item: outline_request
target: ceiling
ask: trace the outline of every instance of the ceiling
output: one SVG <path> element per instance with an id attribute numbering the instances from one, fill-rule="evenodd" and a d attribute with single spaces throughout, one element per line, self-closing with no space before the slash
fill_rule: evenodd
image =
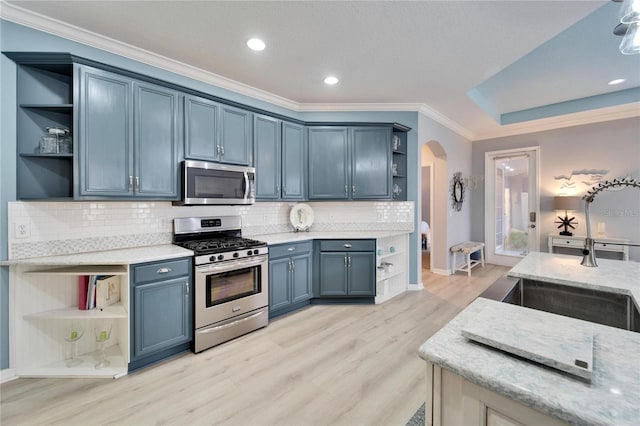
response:
<path id="1" fill-rule="evenodd" d="M 640 116 L 640 55 L 624 56 L 617 51 L 620 38 L 612 35 L 620 2 L 583 0 L 533 1 L 450 1 L 173 1 L 6 1 L 1 12 L 3 18 L 82 41 L 83 37 L 94 40 L 95 33 L 106 37 L 103 48 L 124 43 L 136 47 L 141 59 L 152 53 L 207 72 L 220 86 L 241 87 L 244 92 L 299 111 L 324 110 L 339 106 L 343 109 L 418 109 L 471 140 L 575 124 L 585 120 Z M 244 44 L 249 37 L 261 37 L 268 47 L 262 52 L 251 52 Z M 336 86 L 324 85 L 323 78 L 331 73 L 341 80 Z M 622 85 L 608 87 L 606 83 L 613 78 L 628 78 Z"/>

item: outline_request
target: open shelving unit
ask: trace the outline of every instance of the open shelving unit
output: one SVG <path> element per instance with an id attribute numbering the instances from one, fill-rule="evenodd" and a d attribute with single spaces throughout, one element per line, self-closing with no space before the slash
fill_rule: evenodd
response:
<path id="1" fill-rule="evenodd" d="M 392 158 L 392 199 L 399 201 L 407 201 L 407 131 L 400 131 L 394 128 L 391 144 Z"/>
<path id="2" fill-rule="evenodd" d="M 19 65 L 17 75 L 17 147 L 18 151 L 17 162 L 17 198 L 23 200 L 52 199 L 71 199 L 73 195 L 73 153 L 41 153 L 39 148 L 41 136 L 45 134 L 47 127 L 63 128 L 69 129 L 73 135 L 74 108 L 73 103 L 73 67 L 71 63 L 31 63 Z"/>
<path id="3" fill-rule="evenodd" d="M 375 304 L 382 303 L 406 291 L 408 287 L 408 234 L 400 234 L 393 236 L 377 239 L 376 244 L 376 291 Z M 385 268 L 385 264 L 391 264 L 392 266 Z"/>
<path id="4" fill-rule="evenodd" d="M 11 287 L 12 299 L 16 301 L 12 306 L 11 317 L 14 324 L 10 338 L 10 365 L 19 377 L 93 377 L 116 378 L 127 374 L 130 357 L 129 278 L 128 265 L 35 266 L 31 265 L 17 265 L 10 268 L 10 281 L 18 284 Z M 84 275 L 111 275 L 119 277 L 120 291 L 120 302 L 101 309 L 84 310 L 78 309 L 79 291 L 79 277 Z M 111 325 L 111 334 L 104 351 L 111 365 L 96 370 L 98 344 L 95 339 L 94 327 L 105 322 Z M 85 334 L 77 341 L 79 357 L 83 363 L 67 368 L 66 361 L 71 354 L 72 344 L 64 340 L 66 329 L 70 324 L 81 324 Z"/>

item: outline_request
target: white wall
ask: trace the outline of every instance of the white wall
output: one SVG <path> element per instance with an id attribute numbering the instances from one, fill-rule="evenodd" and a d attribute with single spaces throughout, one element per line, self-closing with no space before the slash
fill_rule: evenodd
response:
<path id="1" fill-rule="evenodd" d="M 570 181 L 556 178 L 562 175 L 568 176 L 577 171 L 607 171 L 603 178 L 608 180 L 629 175 L 640 180 L 640 117 L 572 127 L 516 136 L 472 142 L 474 176 L 484 176 L 484 153 L 488 151 L 535 146 L 540 146 L 540 204 L 541 212 L 538 224 L 541 233 L 540 250 L 547 251 L 547 235 L 559 232 L 554 224 L 556 213 L 553 209 L 553 197 L 565 191 L 568 195 L 584 195 L 593 183 L 586 184 L 593 174 L 572 176 Z M 606 192 L 598 196 L 591 206 L 592 233 L 596 234 L 598 222 L 604 222 L 608 236 L 620 236 L 640 243 L 640 190 L 626 189 L 615 192 Z M 472 238 L 484 241 L 484 188 L 481 184 L 472 199 Z M 574 235 L 586 235 L 584 210 L 575 212 L 578 223 Z M 640 248 L 631 247 L 629 256 L 633 260 L 640 261 Z M 563 188 L 564 183 L 572 183 L 572 188 Z"/>
<path id="2" fill-rule="evenodd" d="M 423 114 L 419 114 L 418 125 L 418 144 L 420 148 L 431 141 L 436 141 L 445 153 L 446 161 L 438 152 L 434 152 L 436 159 L 434 163 L 434 201 L 432 223 L 432 248 L 431 252 L 433 269 L 434 272 L 447 274 L 451 272 L 451 257 L 448 250 L 453 245 L 471 239 L 471 206 L 470 202 L 473 197 L 472 191 L 465 191 L 465 200 L 461 211 L 456 211 L 451 207 L 450 188 L 453 173 L 462 172 L 463 177 L 471 176 L 471 157 L 472 149 L 470 141 L 441 125 Z M 416 211 L 421 212 L 421 194 L 419 194 L 416 206 Z M 442 228 L 446 229 L 446 234 L 442 235 Z M 419 224 L 419 218 L 415 219 Z M 416 181 L 420 182 L 419 176 Z"/>

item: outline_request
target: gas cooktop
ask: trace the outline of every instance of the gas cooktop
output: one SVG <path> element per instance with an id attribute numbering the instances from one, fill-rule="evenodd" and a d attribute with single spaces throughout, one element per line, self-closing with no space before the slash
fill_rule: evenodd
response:
<path id="1" fill-rule="evenodd" d="M 239 237 L 215 237 L 199 240 L 187 241 L 175 243 L 187 249 L 194 251 L 195 255 L 199 256 L 200 255 L 213 254 L 252 248 L 263 247 L 267 245 L 266 243 L 260 241 Z"/>

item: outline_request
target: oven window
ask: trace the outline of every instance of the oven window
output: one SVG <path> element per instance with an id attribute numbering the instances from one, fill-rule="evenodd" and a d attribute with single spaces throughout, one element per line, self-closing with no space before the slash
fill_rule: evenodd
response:
<path id="1" fill-rule="evenodd" d="M 260 266 L 257 266 L 213 275 L 206 276 L 206 291 L 207 297 L 206 304 L 207 308 L 237 299 L 259 293 L 261 292 L 261 287 Z"/>

